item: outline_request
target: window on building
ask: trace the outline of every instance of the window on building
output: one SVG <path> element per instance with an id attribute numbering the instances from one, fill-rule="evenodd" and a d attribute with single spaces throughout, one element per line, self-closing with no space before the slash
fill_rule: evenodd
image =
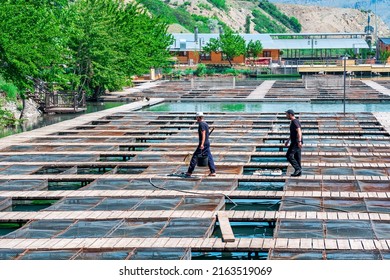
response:
<path id="1" fill-rule="evenodd" d="M 200 56 L 201 58 L 201 60 L 211 60 L 211 54 L 209 53 L 204 53 L 202 52 Z"/>
<path id="2" fill-rule="evenodd" d="M 185 51 L 179 51 L 178 54 L 178 56 L 187 56 L 187 52 Z"/>
<path id="3" fill-rule="evenodd" d="M 263 57 L 271 57 L 271 51 L 263 51 Z"/>

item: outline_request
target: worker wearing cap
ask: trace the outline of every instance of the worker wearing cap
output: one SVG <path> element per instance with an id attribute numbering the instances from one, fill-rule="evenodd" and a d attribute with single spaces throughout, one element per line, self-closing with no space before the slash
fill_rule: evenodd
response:
<path id="1" fill-rule="evenodd" d="M 290 176 L 297 177 L 302 175 L 301 158 L 301 150 L 303 143 L 301 125 L 298 119 L 295 118 L 295 112 L 290 109 L 285 112 L 287 117 L 290 121 L 290 135 L 289 139 L 285 142 L 285 146 L 289 146 L 288 150 L 286 154 L 286 158 L 295 170 Z"/>
<path id="2" fill-rule="evenodd" d="M 191 159 L 189 167 L 187 173 L 185 173 L 185 177 L 190 177 L 195 169 L 197 162 L 197 158 L 200 154 L 208 156 L 208 166 L 210 171 L 209 176 L 216 176 L 215 166 L 212 155 L 210 149 L 209 135 L 210 133 L 208 124 L 204 121 L 204 117 L 203 112 L 196 112 L 196 120 L 198 124 L 199 143 Z"/>

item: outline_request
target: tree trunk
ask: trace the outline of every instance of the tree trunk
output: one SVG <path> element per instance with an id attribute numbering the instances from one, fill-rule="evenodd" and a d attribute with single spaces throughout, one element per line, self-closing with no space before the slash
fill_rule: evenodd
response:
<path id="1" fill-rule="evenodd" d="M 228 56 L 227 59 L 230 65 L 231 68 L 233 65 L 230 58 Z"/>
<path id="2" fill-rule="evenodd" d="M 22 98 L 22 104 L 23 106 L 19 119 L 22 119 L 24 117 L 24 113 L 26 106 L 26 102 L 25 98 Z"/>

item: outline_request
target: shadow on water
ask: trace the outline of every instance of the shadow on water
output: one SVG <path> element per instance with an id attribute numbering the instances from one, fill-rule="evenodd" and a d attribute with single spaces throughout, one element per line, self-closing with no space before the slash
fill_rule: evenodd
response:
<path id="1" fill-rule="evenodd" d="M 87 104 L 87 110 L 81 113 L 67 114 L 60 114 L 44 115 L 34 120 L 26 121 L 21 125 L 14 128 L 8 128 L 0 130 L 0 138 L 27 131 L 28 131 L 43 127 L 57 123 L 75 118 L 85 114 L 96 112 L 116 107 L 127 104 L 123 102 L 96 102 Z"/>

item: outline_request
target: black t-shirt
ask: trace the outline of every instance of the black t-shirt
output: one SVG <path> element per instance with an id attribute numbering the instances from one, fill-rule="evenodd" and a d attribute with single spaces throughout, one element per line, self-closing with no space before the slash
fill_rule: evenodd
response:
<path id="1" fill-rule="evenodd" d="M 291 144 L 297 144 L 298 142 L 298 135 L 297 128 L 301 128 L 301 125 L 298 119 L 295 119 L 291 121 L 290 126 L 290 136 Z M 300 140 L 303 141 L 303 139 Z"/>
<path id="2" fill-rule="evenodd" d="M 200 146 L 202 139 L 202 131 L 206 131 L 205 135 L 206 139 L 205 140 L 204 145 L 209 145 L 209 127 L 207 123 L 205 122 L 199 122 L 198 125 L 199 144 Z"/>

